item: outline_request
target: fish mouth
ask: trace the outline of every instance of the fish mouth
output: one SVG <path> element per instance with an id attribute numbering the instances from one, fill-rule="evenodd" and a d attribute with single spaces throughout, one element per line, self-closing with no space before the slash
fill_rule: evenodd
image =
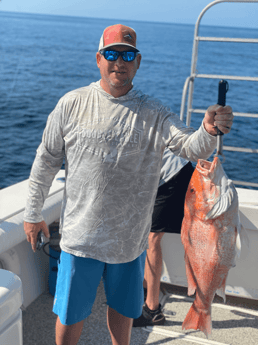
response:
<path id="1" fill-rule="evenodd" d="M 201 159 L 199 159 L 197 164 L 196 168 L 202 175 L 204 177 L 211 179 L 213 179 L 213 175 L 215 171 L 218 166 L 220 161 L 219 161 L 218 157 L 215 157 L 212 162 Z"/>
<path id="2" fill-rule="evenodd" d="M 200 165 L 203 169 L 210 170 L 212 163 L 208 161 L 204 160 L 201 160 L 200 158 Z"/>

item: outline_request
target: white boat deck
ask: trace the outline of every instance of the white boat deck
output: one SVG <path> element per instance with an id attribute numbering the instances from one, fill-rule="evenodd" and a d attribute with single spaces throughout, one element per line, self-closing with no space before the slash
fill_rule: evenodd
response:
<path id="1" fill-rule="evenodd" d="M 186 288 L 169 289 L 170 296 L 162 299 L 167 311 L 176 311 L 176 316 L 168 315 L 166 324 L 152 329 L 132 329 L 131 345 L 156 344 L 216 344 L 247 345 L 258 344 L 258 269 L 257 265 L 258 259 L 257 247 L 258 243 L 258 191 L 238 189 L 240 204 L 240 215 L 242 223 L 248 231 L 249 247 L 243 246 L 240 258 L 237 262 L 237 266 L 230 271 L 226 293 L 231 294 L 228 300 L 232 300 L 234 295 L 254 298 L 249 305 L 243 306 L 240 297 L 236 300 L 239 307 L 247 309 L 226 308 L 214 306 L 212 316 L 214 329 L 211 339 L 207 340 L 203 333 L 191 330 L 186 332 L 182 331 L 181 326 L 191 304 L 188 300 L 173 296 L 177 295 L 186 297 Z M 10 213 L 6 215 L 1 213 L 1 227 L 0 266 L 18 275 L 22 279 L 24 300 L 23 305 L 28 308 L 23 312 L 24 345 L 55 345 L 55 325 L 56 317 L 52 312 L 53 297 L 47 293 L 43 293 L 46 288 L 49 270 L 48 263 L 48 257 L 42 252 L 33 253 L 24 233 L 22 217 L 23 213 L 25 193 L 28 181 L 24 181 L 1 191 L 1 196 L 5 196 L 6 190 L 8 189 L 7 197 L 1 198 L 2 204 L 10 207 Z M 184 261 L 184 252 L 179 234 L 168 234 L 162 245 L 164 263 L 162 281 L 180 286 L 187 286 Z M 105 297 L 102 285 L 100 285 L 92 315 L 86 320 L 82 336 L 79 344 L 106 345 L 111 344 L 109 333 L 106 324 L 106 310 Z M 61 207 L 63 184 L 55 180 L 50 195 L 45 204 L 43 213 L 48 225 L 58 218 Z M 60 171 L 57 178 L 63 178 L 64 172 Z M 11 200 L 16 200 L 15 206 Z M 12 193 L 13 198 L 9 198 Z"/>
<path id="2" fill-rule="evenodd" d="M 165 325 L 145 328 L 132 328 L 131 345 L 138 345 L 149 344 L 156 345 L 160 344 L 191 345 L 201 344 L 220 345 L 228 344 L 233 345 L 258 345 L 258 301 L 236 298 L 231 296 L 227 298 L 227 303 L 225 304 L 218 302 L 214 303 L 212 308 L 213 330 L 211 338 L 208 340 L 202 332 L 192 330 L 182 331 L 181 325 L 192 303 L 186 295 L 186 289 L 163 284 L 163 291 L 167 290 L 166 296 L 161 294 L 161 303 L 164 304 L 166 319 Z M 23 329 L 24 345 L 55 345 L 55 327 L 56 315 L 52 313 L 53 296 L 45 292 L 33 302 L 23 313 Z M 85 322 L 81 338 L 78 345 L 112 345 L 106 323 L 106 300 L 102 283 L 99 286 L 98 292 L 92 313 Z M 176 315 L 168 315 L 171 311 L 176 312 Z"/>

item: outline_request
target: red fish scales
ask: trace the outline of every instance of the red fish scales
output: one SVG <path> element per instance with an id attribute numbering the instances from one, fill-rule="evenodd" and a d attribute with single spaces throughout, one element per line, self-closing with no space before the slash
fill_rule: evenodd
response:
<path id="1" fill-rule="evenodd" d="M 188 285 L 188 295 L 192 295 L 196 291 L 196 298 L 185 319 L 182 326 L 183 329 L 199 329 L 209 336 L 212 330 L 211 319 L 211 304 L 217 289 L 221 289 L 223 295 L 224 294 L 227 275 L 229 270 L 234 264 L 237 230 L 239 228 L 238 205 L 238 201 L 237 194 L 232 182 L 227 177 L 217 157 L 212 163 L 207 161 L 199 160 L 188 187 L 185 200 L 185 213 L 182 225 L 181 237 L 185 250 L 185 260 Z"/>

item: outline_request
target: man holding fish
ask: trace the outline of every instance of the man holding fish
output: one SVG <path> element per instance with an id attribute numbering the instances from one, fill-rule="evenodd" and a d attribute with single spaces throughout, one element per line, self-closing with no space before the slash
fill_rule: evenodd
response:
<path id="1" fill-rule="evenodd" d="M 60 99 L 56 107 L 50 115 L 31 171 L 27 204 L 24 216 L 24 227 L 28 240 L 35 252 L 37 235 L 41 229 L 48 238 L 49 232 L 41 214 L 42 207 L 54 177 L 62 165 L 64 157 L 66 161 L 66 181 L 60 221 L 61 241 L 61 252 L 53 311 L 58 315 L 56 326 L 56 345 L 77 344 L 82 331 L 84 319 L 90 315 L 101 277 L 103 278 L 107 299 L 107 322 L 113 345 L 129 345 L 133 318 L 141 316 L 143 301 L 143 285 L 145 257 L 152 220 L 152 212 L 159 182 L 163 153 L 166 147 L 175 154 L 190 161 L 196 161 L 200 158 L 208 158 L 213 152 L 216 146 L 216 126 L 224 133 L 228 133 L 232 125 L 233 117 L 232 108 L 213 105 L 206 111 L 202 125 L 197 131 L 184 125 L 176 115 L 158 101 L 133 88 L 133 79 L 140 65 L 141 55 L 136 47 L 136 34 L 133 29 L 119 24 L 106 28 L 101 37 L 98 51 L 96 55 L 97 65 L 100 70 L 101 80 L 88 86 L 70 92 Z"/>

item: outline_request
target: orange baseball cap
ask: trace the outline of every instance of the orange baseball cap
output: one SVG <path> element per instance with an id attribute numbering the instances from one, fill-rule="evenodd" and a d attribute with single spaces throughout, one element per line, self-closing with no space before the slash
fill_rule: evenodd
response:
<path id="1" fill-rule="evenodd" d="M 99 45 L 99 51 L 113 46 L 121 45 L 125 46 L 130 47 L 139 52 L 139 51 L 136 47 L 136 32 L 131 28 L 127 26 L 120 24 L 115 24 L 117 25 L 110 26 L 105 29 L 101 37 Z"/>

